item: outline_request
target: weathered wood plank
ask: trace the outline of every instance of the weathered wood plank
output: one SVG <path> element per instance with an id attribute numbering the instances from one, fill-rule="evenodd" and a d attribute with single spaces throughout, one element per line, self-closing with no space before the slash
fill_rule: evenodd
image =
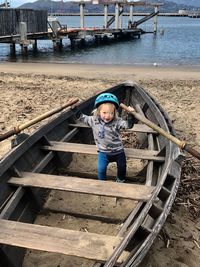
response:
<path id="1" fill-rule="evenodd" d="M 0 218 L 3 219 L 8 219 L 12 213 L 23 196 L 24 194 L 24 188 L 20 187 L 19 186 L 13 195 L 4 208 L 1 212 L 0 214 Z"/>
<path id="2" fill-rule="evenodd" d="M 61 176 L 44 174 L 23 172 L 25 173 L 22 173 L 23 177 L 18 178 L 12 177 L 9 181 L 9 183 L 21 186 L 26 186 L 44 188 L 81 193 L 99 195 L 113 197 L 117 197 L 136 200 L 143 201 L 147 201 L 150 197 L 154 187 L 147 186 L 141 185 L 119 183 L 108 181 L 101 181 L 75 177 L 69 176 Z"/>
<path id="3" fill-rule="evenodd" d="M 95 145 L 81 144 L 76 143 L 56 142 L 51 142 L 52 146 L 42 146 L 41 148 L 45 150 L 54 151 L 66 152 L 77 153 L 84 153 L 97 155 L 97 148 Z M 125 152 L 126 156 L 131 158 L 142 159 L 158 161 L 163 161 L 166 159 L 163 157 L 158 157 L 157 155 L 159 152 L 160 151 L 152 150 L 135 149 L 131 148 L 125 148 Z"/>
<path id="4" fill-rule="evenodd" d="M 156 134 L 158 133 L 146 125 L 142 124 L 135 124 L 133 127 L 133 128 L 125 130 L 128 131 L 138 132 L 145 133 L 149 133 Z M 68 125 L 72 127 L 83 128 L 88 128 L 90 127 L 82 123 L 78 123 L 76 124 L 70 124 Z"/>
<path id="5" fill-rule="evenodd" d="M 24 21 L 27 25 L 27 33 L 47 32 L 47 17 L 48 15 L 46 10 L 40 10 L 20 9 L 14 9 L 11 8 L 7 9 L 0 9 L 0 26 L 1 24 L 0 31 L 0 36 L 12 35 L 19 34 L 19 23 Z"/>
<path id="6" fill-rule="evenodd" d="M 67 168 L 65 173 L 70 176 L 74 176 L 83 178 L 87 177 L 89 179 L 97 179 L 98 175 L 97 172 L 93 171 L 90 172 L 86 171 L 80 171 L 72 170 L 69 168 L 68 170 Z M 132 181 L 135 182 L 140 182 L 144 181 L 145 177 L 144 176 L 140 176 L 139 177 L 138 172 L 134 172 L 136 173 L 130 173 L 132 174 L 127 173 L 126 176 L 126 180 Z M 116 180 L 116 175 L 112 174 L 114 175 L 107 174 L 107 180 Z"/>
<path id="7" fill-rule="evenodd" d="M 9 221 L 0 219 L 0 243 L 9 245 L 38 250 L 50 252 L 59 253 L 66 255 L 76 256 L 99 261 L 106 261 L 113 251 L 114 247 L 119 244 L 122 239 L 119 237 L 103 235 L 86 232 L 75 231 L 53 227 L 30 224 L 23 223 L 19 222 Z M 119 258 L 119 262 L 121 261 Z"/>

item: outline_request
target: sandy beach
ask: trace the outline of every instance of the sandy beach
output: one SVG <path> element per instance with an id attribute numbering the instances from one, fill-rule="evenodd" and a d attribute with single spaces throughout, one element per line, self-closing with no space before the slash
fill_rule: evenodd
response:
<path id="1" fill-rule="evenodd" d="M 2 133 L 9 131 L 15 126 L 22 124 L 39 115 L 63 104 L 71 97 L 78 97 L 83 100 L 105 89 L 127 80 L 134 80 L 143 86 L 151 95 L 155 97 L 162 106 L 167 112 L 174 125 L 178 138 L 187 140 L 187 142 L 195 148 L 200 151 L 200 81 L 199 77 L 200 69 L 194 68 L 187 69 L 183 68 L 144 67 L 100 65 L 66 64 L 22 63 L 0 63 L 0 106 L 1 110 L 0 131 Z M 144 267 L 163 267 L 167 266 L 176 267 L 200 267 L 200 206 L 199 202 L 200 198 L 200 163 L 185 153 L 186 159 L 184 165 L 182 177 L 182 181 L 176 201 L 163 229 L 150 250 L 141 266 Z M 0 157 L 2 158 L 10 149 L 10 139 L 2 142 L 0 146 Z M 39 123 L 24 131 L 28 134 L 43 123 Z M 49 266 L 54 266 L 49 263 Z"/>

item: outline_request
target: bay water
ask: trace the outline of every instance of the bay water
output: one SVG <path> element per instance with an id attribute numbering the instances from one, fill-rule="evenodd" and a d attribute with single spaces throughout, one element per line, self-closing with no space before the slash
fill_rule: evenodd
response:
<path id="1" fill-rule="evenodd" d="M 42 40 L 38 41 L 38 53 L 34 54 L 30 45 L 29 49 L 29 53 L 27 57 L 24 57 L 21 53 L 20 47 L 16 45 L 17 51 L 15 58 L 10 55 L 10 48 L 9 44 L 0 44 L 0 61 L 30 62 L 75 63 L 100 64 L 132 65 L 145 66 L 157 65 L 162 66 L 189 66 L 200 67 L 200 18 L 176 17 L 164 17 L 158 16 L 158 30 L 157 34 L 149 33 L 143 35 L 138 39 L 136 38 L 131 40 L 118 42 L 97 46 L 92 46 L 82 49 L 71 50 L 69 38 L 64 39 L 63 44 L 64 46 L 62 52 L 57 52 L 53 50 L 52 41 Z M 85 27 L 103 27 L 104 16 L 85 16 Z M 67 25 L 67 27 L 79 27 L 80 23 L 80 18 L 77 16 L 65 16 L 61 17 L 57 17 L 62 25 Z M 153 30 L 153 19 L 152 18 L 139 26 L 139 27 L 148 32 Z M 127 27 L 129 17 L 123 16 L 123 27 Z M 139 20 L 142 17 L 134 17 L 135 20 Z"/>

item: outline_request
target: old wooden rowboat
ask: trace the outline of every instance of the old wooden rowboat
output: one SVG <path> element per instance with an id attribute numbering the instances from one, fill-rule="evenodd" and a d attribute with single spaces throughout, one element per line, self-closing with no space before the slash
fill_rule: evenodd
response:
<path id="1" fill-rule="evenodd" d="M 74 123 L 72 110 L 69 108 L 41 127 L 10 151 L 0 162 L 0 266 L 71 266 L 138 266 L 141 262 L 161 229 L 171 209 L 179 184 L 181 169 L 181 154 L 178 147 L 143 124 L 137 122 L 129 132 L 123 134 L 124 141 L 129 144 L 126 150 L 128 161 L 127 183 L 114 183 L 116 168 L 111 164 L 108 171 L 108 179 L 104 182 L 98 181 L 96 167 L 97 150 L 94 144 L 91 129 L 83 125 Z M 115 94 L 121 102 L 132 106 L 139 112 L 171 134 L 175 135 L 173 127 L 167 114 L 155 100 L 142 88 L 134 82 L 125 82 L 105 91 Z M 93 108 L 95 96 L 77 106 L 86 114 L 90 114 Z M 122 116 L 126 115 L 121 111 Z"/>

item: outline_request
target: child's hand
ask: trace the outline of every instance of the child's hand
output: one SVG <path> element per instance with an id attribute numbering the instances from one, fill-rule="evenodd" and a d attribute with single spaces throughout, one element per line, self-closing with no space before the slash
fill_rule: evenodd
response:
<path id="1" fill-rule="evenodd" d="M 78 98 L 71 98 L 71 100 L 70 98 L 68 102 L 70 103 L 71 101 L 72 103 Z M 71 105 L 71 109 L 73 110 L 77 105 L 78 102 L 74 103 L 76 104 Z"/>
<path id="2" fill-rule="evenodd" d="M 128 110 L 131 112 L 136 112 L 134 108 L 130 106 L 128 106 Z"/>

